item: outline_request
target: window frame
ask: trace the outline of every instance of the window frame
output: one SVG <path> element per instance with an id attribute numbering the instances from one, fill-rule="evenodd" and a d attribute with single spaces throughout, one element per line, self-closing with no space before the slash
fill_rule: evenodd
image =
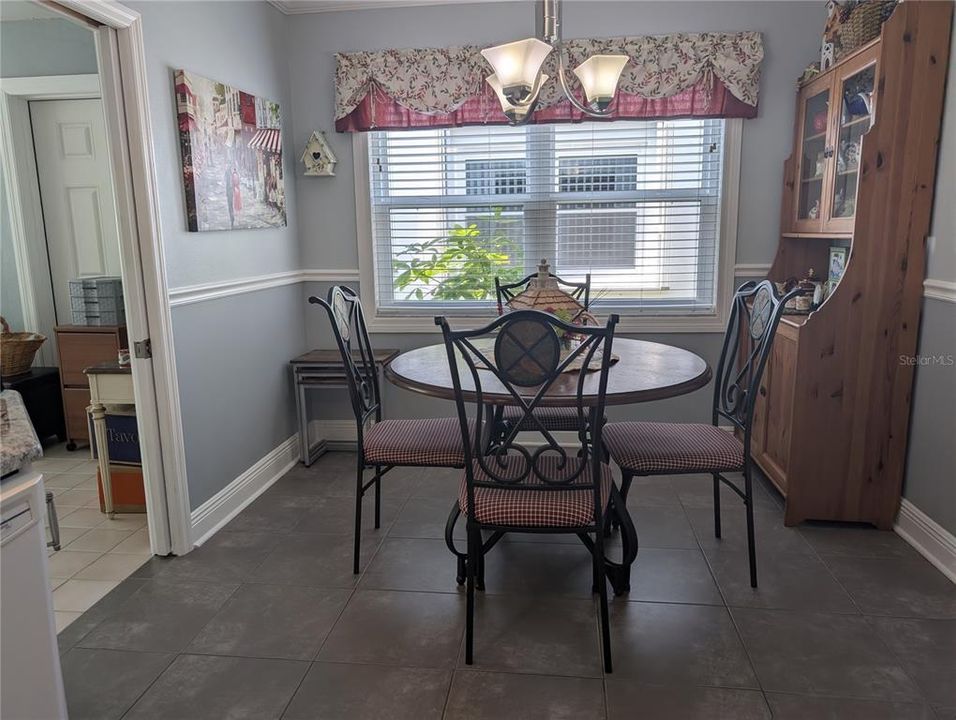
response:
<path id="1" fill-rule="evenodd" d="M 719 211 L 718 252 L 715 309 L 709 313 L 686 313 L 677 308 L 650 315 L 634 314 L 627 305 L 616 306 L 610 301 L 602 301 L 598 313 L 619 312 L 621 316 L 618 333 L 723 333 L 726 329 L 731 299 L 734 291 L 742 131 L 743 119 L 725 119 L 723 141 L 722 192 Z M 369 169 L 369 141 L 366 133 L 352 133 L 357 246 L 359 265 L 359 289 L 369 331 L 383 333 L 434 333 L 439 331 L 432 318 L 445 311 L 460 324 L 489 322 L 495 314 L 494 306 L 478 312 L 474 307 L 455 308 L 453 304 L 435 307 L 426 314 L 406 313 L 397 307 L 379 308 L 375 283 L 377 273 L 372 226 L 373 221 Z"/>

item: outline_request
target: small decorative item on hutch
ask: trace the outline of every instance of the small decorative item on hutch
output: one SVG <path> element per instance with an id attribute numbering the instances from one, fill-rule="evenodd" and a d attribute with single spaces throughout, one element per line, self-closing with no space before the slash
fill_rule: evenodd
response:
<path id="1" fill-rule="evenodd" d="M 835 285 L 841 279 L 846 267 L 848 248 L 839 246 L 831 246 L 829 250 L 828 275 L 827 279 Z"/>
<path id="2" fill-rule="evenodd" d="M 300 160 L 305 164 L 305 176 L 334 176 L 334 170 L 337 159 L 334 153 L 329 146 L 323 131 L 313 131 Z"/>
<path id="3" fill-rule="evenodd" d="M 815 275 L 813 268 L 810 268 L 806 277 L 799 282 L 799 286 L 803 293 L 795 298 L 795 310 L 799 313 L 809 313 L 813 307 L 813 300 L 815 293 L 818 280 Z"/>

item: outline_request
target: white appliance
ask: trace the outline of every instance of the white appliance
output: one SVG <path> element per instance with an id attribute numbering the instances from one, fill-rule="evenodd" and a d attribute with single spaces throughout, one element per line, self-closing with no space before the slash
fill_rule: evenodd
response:
<path id="1" fill-rule="evenodd" d="M 0 716 L 5 720 L 67 720 L 67 711 L 57 643 L 44 528 L 45 498 L 41 474 L 27 468 L 0 484 Z"/>

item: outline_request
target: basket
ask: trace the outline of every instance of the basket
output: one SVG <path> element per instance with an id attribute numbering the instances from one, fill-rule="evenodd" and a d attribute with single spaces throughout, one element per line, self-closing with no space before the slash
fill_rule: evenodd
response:
<path id="1" fill-rule="evenodd" d="M 840 33 L 841 54 L 846 54 L 878 37 L 883 23 L 889 16 L 897 4 L 896 0 L 864 0 L 853 6 L 847 19 L 841 24 Z"/>
<path id="2" fill-rule="evenodd" d="M 47 338 L 40 334 L 28 332 L 11 332 L 8 324 L 5 319 L 0 316 L 0 324 L 2 324 L 2 334 L 0 334 L 0 373 L 4 376 L 12 376 L 24 373 L 30 369 L 37 351 Z"/>

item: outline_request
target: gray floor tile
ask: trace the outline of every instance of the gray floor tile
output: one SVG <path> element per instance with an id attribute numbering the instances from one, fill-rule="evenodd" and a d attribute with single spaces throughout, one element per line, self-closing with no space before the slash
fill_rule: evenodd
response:
<path id="1" fill-rule="evenodd" d="M 714 520 L 712 508 L 685 508 L 685 512 L 700 545 L 705 551 L 711 550 L 715 552 L 747 552 L 747 531 L 745 510 L 739 506 L 724 506 L 721 512 L 721 538 L 714 537 Z M 781 553 L 798 553 L 813 554 L 813 549 L 796 528 L 789 528 L 784 525 L 782 514 L 755 508 L 754 517 L 757 550 L 770 554 Z"/>
<path id="2" fill-rule="evenodd" d="M 508 674 L 458 669 L 455 674 L 445 713 L 445 720 L 551 720 L 557 718 L 580 720 L 604 720 L 604 697 L 602 681 L 597 679 Z"/>
<path id="3" fill-rule="evenodd" d="M 459 589 L 456 580 L 457 559 L 449 550 L 443 540 L 395 538 L 390 537 L 385 539 L 366 570 L 359 587 L 370 589 L 424 591 L 457 593 Z"/>
<path id="4" fill-rule="evenodd" d="M 641 547 L 631 571 L 631 590 L 626 599 L 632 601 L 642 601 L 723 605 L 723 601 L 706 562 L 699 549 L 670 549 Z"/>
<path id="5" fill-rule="evenodd" d="M 61 664 L 70 720 L 108 720 L 120 718 L 170 663 L 174 656 L 169 654 L 75 648 L 62 655 Z"/>
<path id="6" fill-rule="evenodd" d="M 670 476 L 671 483 L 681 502 L 687 508 L 693 507 L 708 508 L 713 506 L 713 484 L 711 475 L 697 474 L 695 475 L 680 475 Z M 761 480 L 755 478 L 753 484 L 754 507 L 782 514 L 782 501 L 776 494 L 767 489 Z M 742 508 L 742 501 L 739 495 L 722 483 L 720 493 L 722 509 Z M 743 490 L 743 480 L 740 474 L 729 473 L 728 477 L 736 482 Z"/>
<path id="7" fill-rule="evenodd" d="M 771 715 L 761 691 L 682 686 L 678 687 L 650 686 L 634 681 L 610 677 L 606 680 L 607 694 L 608 720 L 633 720 L 638 716 L 643 720 L 748 720 L 769 720 Z"/>
<path id="8" fill-rule="evenodd" d="M 271 533 L 290 531 L 300 520 L 313 502 L 313 498 L 298 496 L 273 494 L 267 492 L 255 500 L 229 523 L 228 530 L 235 532 Z"/>
<path id="9" fill-rule="evenodd" d="M 864 614 L 932 618 L 956 618 L 956 586 L 924 559 L 909 560 L 894 558 L 871 558 L 824 556 L 824 560 Z"/>
<path id="10" fill-rule="evenodd" d="M 184 556 L 168 558 L 153 565 L 152 576 L 173 579 L 189 579 L 210 582 L 240 582 L 248 578 L 261 563 L 278 541 L 280 536 L 274 533 L 256 532 L 233 532 L 231 524 L 228 530 L 220 531 L 204 544 Z"/>
<path id="11" fill-rule="evenodd" d="M 613 604 L 611 611 L 611 633 L 614 658 L 614 677 L 638 679 L 649 684 L 715 686 L 734 688 L 758 688 L 757 680 L 727 610 L 722 607 L 709 606 L 627 602 Z"/>
<path id="12" fill-rule="evenodd" d="M 248 584 L 239 588 L 192 642 L 186 651 L 193 653 L 302 660 L 312 660 L 345 606 L 351 591 L 344 589 L 326 589 L 292 586 L 276 586 Z"/>
<path id="13" fill-rule="evenodd" d="M 388 535 L 392 537 L 438 539 L 444 538 L 446 523 L 452 507 L 457 500 L 438 497 L 425 498 L 410 497 L 389 530 Z M 455 528 L 456 537 L 464 538 L 464 520 L 460 517 Z"/>
<path id="14" fill-rule="evenodd" d="M 552 544 L 533 542 L 498 543 L 485 557 L 485 594 L 496 594 L 528 593 L 537 595 L 568 596 L 588 598 L 592 597 L 593 573 L 592 553 L 575 537 L 575 544 Z"/>
<path id="15" fill-rule="evenodd" d="M 332 587 L 347 588 L 356 585 L 359 576 L 353 575 L 353 539 L 351 535 L 331 535 L 296 533 L 289 533 L 281 537 L 272 551 L 249 577 L 251 581 L 272 584 L 307 585 L 317 587 Z M 377 548 L 378 538 L 363 537 L 361 552 L 361 566 L 365 567 Z"/>
<path id="16" fill-rule="evenodd" d="M 819 554 L 862 557 L 896 557 L 906 559 L 917 559 L 921 556 L 898 535 L 891 531 L 882 531 L 870 526 L 832 523 L 803 524 L 799 530 L 804 537 Z"/>
<path id="17" fill-rule="evenodd" d="M 936 620 L 885 618 L 870 618 L 871 625 L 875 628 L 880 638 L 888 646 L 909 676 L 917 683 L 926 698 L 934 705 L 956 707 L 956 620 Z"/>
<path id="18" fill-rule="evenodd" d="M 772 709 L 774 720 L 846 720 L 856 718 L 863 720 L 934 720 L 933 712 L 929 707 L 918 703 L 901 703 L 854 699 L 821 697 L 767 693 L 766 697 Z"/>
<path id="19" fill-rule="evenodd" d="M 451 594 L 358 590 L 352 598 L 321 649 L 317 658 L 322 661 L 368 663 L 407 666 L 442 668 L 453 668 L 464 626 L 464 598 Z"/>
<path id="20" fill-rule="evenodd" d="M 898 701 L 916 701 L 920 698 L 918 690 L 890 652 L 880 641 L 865 618 L 859 616 L 735 608 L 731 610 L 764 690 L 774 692 L 841 696 Z"/>
<path id="21" fill-rule="evenodd" d="M 286 475 L 279 479 L 264 495 L 283 495 L 305 497 L 329 497 L 333 496 L 354 497 L 356 489 L 356 470 L 354 453 L 335 453 L 344 457 L 325 460 L 325 456 L 308 468 L 297 466 Z M 397 467 L 387 473 L 382 480 L 382 498 L 403 499 L 408 497 L 415 482 L 425 470 L 418 468 L 411 468 Z M 365 483 L 372 479 L 373 471 L 367 469 L 363 477 Z"/>
<path id="22" fill-rule="evenodd" d="M 441 499 L 450 501 L 458 497 L 460 481 L 464 471 L 459 469 L 441 468 L 427 468 L 421 470 L 417 477 L 410 483 L 409 490 L 411 497 L 435 499 Z"/>
<path id="23" fill-rule="evenodd" d="M 629 500 L 629 510 L 636 529 L 641 547 L 697 549 L 699 544 L 683 508 L 679 506 L 661 506 L 633 507 Z"/>
<path id="24" fill-rule="evenodd" d="M 479 595 L 476 603 L 474 669 L 480 669 L 524 673 L 586 677 L 600 677 L 602 673 L 602 658 L 598 631 L 596 605 L 592 599 L 561 598 L 530 595 Z M 462 653 L 459 666 L 464 668 L 464 657 Z"/>
<path id="25" fill-rule="evenodd" d="M 99 624 L 116 612 L 134 594 L 148 582 L 147 578 L 130 577 L 123 581 L 62 631 L 58 635 L 58 646 L 61 654 L 72 648 Z"/>
<path id="26" fill-rule="evenodd" d="M 351 535 L 354 527 L 355 497 L 328 496 L 313 498 L 310 507 L 301 516 L 294 528 L 293 532 L 344 534 Z M 398 514 L 406 500 L 383 497 L 381 501 L 381 527 L 376 531 L 374 527 L 374 494 L 368 494 L 363 498 L 362 517 L 362 532 L 384 535 Z"/>
<path id="27" fill-rule="evenodd" d="M 312 720 L 317 717 L 326 720 L 440 720 L 451 677 L 451 671 L 445 670 L 316 662 L 312 666 L 283 716 L 283 720 Z"/>
<path id="28" fill-rule="evenodd" d="M 800 553 L 773 553 L 757 550 L 758 589 L 750 587 L 749 560 L 747 553 L 715 552 L 711 550 L 709 557 L 716 578 L 727 604 L 731 606 L 803 610 L 854 614 L 858 612 L 853 602 L 822 561 L 813 555 Z"/>
<path id="29" fill-rule="evenodd" d="M 125 716 L 129 720 L 207 720 L 211 718 L 244 718 L 264 720 L 278 719 L 309 667 L 308 663 L 284 660 L 185 655 L 180 655 Z"/>
<path id="30" fill-rule="evenodd" d="M 634 477 L 628 493 L 627 503 L 629 508 L 633 510 L 642 507 L 670 506 L 675 507 L 681 505 L 678 493 L 674 488 L 669 477 L 665 476 L 652 476 L 648 477 Z"/>
<path id="31" fill-rule="evenodd" d="M 239 586 L 232 584 L 219 584 L 159 579 L 152 579 L 79 642 L 81 647 L 162 652 L 180 652 L 216 613 Z"/>

